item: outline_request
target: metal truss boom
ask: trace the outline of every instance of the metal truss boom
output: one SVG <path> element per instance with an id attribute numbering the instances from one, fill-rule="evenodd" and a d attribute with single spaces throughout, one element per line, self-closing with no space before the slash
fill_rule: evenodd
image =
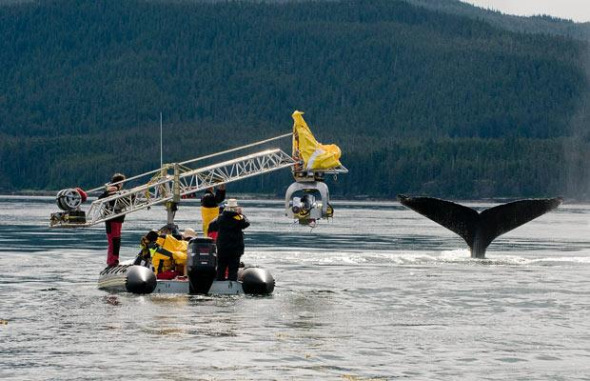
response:
<path id="1" fill-rule="evenodd" d="M 182 197 L 201 191 L 208 188 L 294 166 L 297 162 L 289 155 L 279 149 L 271 149 L 197 169 L 186 168 L 182 163 L 176 163 L 164 165 L 159 172 L 147 183 L 128 190 L 122 190 L 111 196 L 93 201 L 86 215 L 86 223 L 75 223 L 64 221 L 56 221 L 51 227 L 75 227 L 90 226 L 153 206 L 170 201 L 179 202 Z M 173 173 L 168 173 L 170 169 Z"/>

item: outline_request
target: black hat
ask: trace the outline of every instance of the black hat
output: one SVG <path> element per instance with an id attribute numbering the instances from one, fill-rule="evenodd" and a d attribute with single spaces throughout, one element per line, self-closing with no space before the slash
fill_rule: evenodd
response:
<path id="1" fill-rule="evenodd" d="M 146 239 L 150 242 L 155 242 L 158 238 L 159 236 L 157 232 L 153 230 L 152 230 L 145 235 Z"/>

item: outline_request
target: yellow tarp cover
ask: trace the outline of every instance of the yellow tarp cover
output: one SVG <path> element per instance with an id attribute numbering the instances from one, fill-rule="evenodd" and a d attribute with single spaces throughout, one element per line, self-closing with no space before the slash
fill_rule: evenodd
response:
<path id="1" fill-rule="evenodd" d="M 340 148 L 336 144 L 325 145 L 317 142 L 307 124 L 303 118 L 303 112 L 296 110 L 292 115 L 294 121 L 293 132 L 293 156 L 304 160 L 304 169 L 309 171 L 314 170 L 326 170 L 341 166 L 340 160 L 341 152 Z"/>

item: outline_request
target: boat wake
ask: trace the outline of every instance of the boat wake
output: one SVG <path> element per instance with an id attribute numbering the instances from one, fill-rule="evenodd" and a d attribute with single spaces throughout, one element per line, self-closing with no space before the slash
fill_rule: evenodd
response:
<path id="1" fill-rule="evenodd" d="M 482 259 L 470 258 L 468 249 L 458 249 L 439 252 L 423 251 L 381 251 L 368 253 L 364 252 L 316 252 L 312 253 L 306 252 L 285 250 L 280 253 L 280 258 L 269 252 L 259 252 L 256 256 L 257 260 L 264 262 L 271 261 L 276 263 L 287 264 L 296 263 L 303 266 L 318 265 L 338 265 L 343 266 L 352 264 L 361 265 L 396 265 L 403 266 L 407 265 L 420 266 L 453 264 L 471 266 L 529 266 L 533 265 L 550 266 L 585 264 L 590 264 L 590 253 L 573 252 L 569 255 L 561 252 L 560 256 L 544 257 L 531 257 L 507 253 L 495 253 L 494 257 Z"/>

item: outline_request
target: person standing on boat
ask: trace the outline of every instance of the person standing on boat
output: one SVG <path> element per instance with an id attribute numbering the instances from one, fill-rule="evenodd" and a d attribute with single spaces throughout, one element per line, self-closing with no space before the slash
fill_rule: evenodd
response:
<path id="1" fill-rule="evenodd" d="M 113 267 L 119 265 L 119 255 L 121 243 L 121 237 L 122 225 L 126 216 L 124 215 L 105 221 L 106 232 L 108 241 L 107 260 L 106 262 L 108 267 Z M 123 186 L 122 182 L 126 179 L 125 175 L 116 172 L 111 179 L 111 183 L 107 185 L 105 191 L 97 198 L 105 198 L 113 195 L 120 191 Z M 113 211 L 116 213 L 119 211 Z"/>
<path id="2" fill-rule="evenodd" d="M 214 242 L 216 242 L 219 228 L 218 227 L 218 220 L 219 216 L 210 221 L 210 222 L 208 226 L 207 235 L 209 238 L 213 239 Z M 223 212 L 225 208 L 225 204 L 221 204 L 219 207 L 219 214 L 220 216 Z"/>
<path id="3" fill-rule="evenodd" d="M 223 212 L 217 219 L 218 229 L 217 243 L 218 255 L 217 280 L 225 280 L 226 269 L 228 273 L 227 280 L 237 281 L 238 270 L 240 262 L 240 259 L 244 252 L 244 239 L 243 230 L 247 228 L 250 224 L 246 216 L 242 214 L 242 209 L 239 207 L 236 199 L 229 199 Z"/>
<path id="4" fill-rule="evenodd" d="M 212 187 L 206 189 L 204 194 L 201 199 L 201 212 L 203 228 L 203 232 L 204 236 L 208 236 L 208 229 L 209 223 L 219 215 L 219 204 L 225 200 L 226 192 L 225 188 L 225 184 L 221 184 L 214 192 L 214 188 Z"/>

